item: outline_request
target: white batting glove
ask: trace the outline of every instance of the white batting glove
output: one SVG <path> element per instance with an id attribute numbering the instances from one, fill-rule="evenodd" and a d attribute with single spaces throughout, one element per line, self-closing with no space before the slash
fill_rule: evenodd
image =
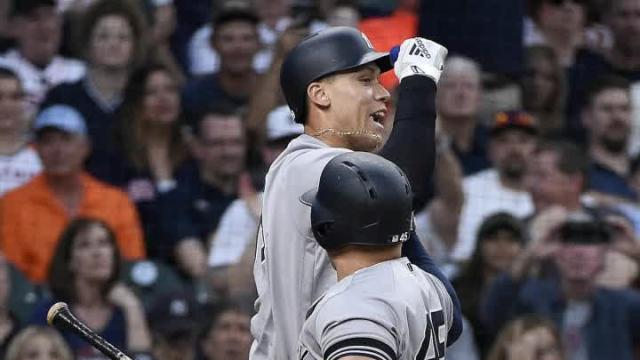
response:
<path id="1" fill-rule="evenodd" d="M 426 76 L 431 78 L 438 83 L 448 51 L 445 47 L 433 41 L 418 37 L 405 40 L 401 45 L 397 59 L 394 65 L 394 70 L 396 75 L 400 81 L 406 77 L 416 75 Z"/>

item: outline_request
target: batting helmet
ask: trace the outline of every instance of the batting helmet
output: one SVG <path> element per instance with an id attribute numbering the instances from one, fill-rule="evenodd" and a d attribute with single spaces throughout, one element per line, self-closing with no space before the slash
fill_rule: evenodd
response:
<path id="1" fill-rule="evenodd" d="M 363 33 L 354 28 L 340 26 L 326 29 L 308 36 L 299 43 L 286 57 L 281 68 L 281 86 L 287 102 L 294 114 L 296 122 L 304 123 L 306 115 L 306 98 L 307 88 L 309 84 L 325 76 L 341 71 L 350 70 L 369 63 L 376 63 L 383 73 L 393 68 L 388 53 L 375 51 L 370 42 Z"/>
<path id="2" fill-rule="evenodd" d="M 407 240 L 412 226 L 412 194 L 410 185 L 404 173 L 394 164 L 380 156 L 364 152 L 348 152 L 332 159 L 323 169 L 318 188 L 308 192 L 302 196 L 302 201 L 311 206 L 311 227 L 316 239 L 321 246 L 327 250 L 336 249 L 350 244 L 359 245 L 392 245 Z"/>

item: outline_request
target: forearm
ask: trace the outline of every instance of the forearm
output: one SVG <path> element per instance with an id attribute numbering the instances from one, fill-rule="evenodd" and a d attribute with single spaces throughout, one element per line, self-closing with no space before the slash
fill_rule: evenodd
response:
<path id="1" fill-rule="evenodd" d="M 462 187 L 462 171 L 458 162 L 451 151 L 438 147 L 438 153 L 436 157 L 435 186 L 435 192 L 436 196 L 429 205 L 429 213 L 433 224 L 439 236 L 449 250 L 453 247 L 457 241 L 458 228 L 460 215 L 464 201 L 464 195 Z"/>
<path id="2" fill-rule="evenodd" d="M 130 352 L 147 352 L 151 351 L 151 336 L 146 321 L 144 310 L 142 305 L 138 300 L 136 303 L 132 303 L 122 307 L 124 313 L 127 326 L 127 347 Z"/>
<path id="3" fill-rule="evenodd" d="M 403 79 L 399 86 L 399 99 L 393 129 L 388 140 L 378 154 L 397 164 L 407 175 L 414 193 L 414 203 L 424 203 L 428 192 L 427 186 L 429 177 L 432 176 L 435 158 L 435 129 L 436 109 L 435 105 L 436 85 L 432 79 L 424 76 L 411 76 Z"/>
<path id="4" fill-rule="evenodd" d="M 247 114 L 246 121 L 247 129 L 254 137 L 258 142 L 262 143 L 265 138 L 265 121 L 269 112 L 277 106 L 279 102 L 280 92 L 279 76 L 280 70 L 283 60 L 281 57 L 275 57 L 269 69 L 261 78 L 257 88 L 251 97 Z"/>

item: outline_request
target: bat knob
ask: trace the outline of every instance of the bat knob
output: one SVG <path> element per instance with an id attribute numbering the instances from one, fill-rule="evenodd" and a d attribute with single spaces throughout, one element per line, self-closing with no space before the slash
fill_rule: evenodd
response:
<path id="1" fill-rule="evenodd" d="M 59 313 L 65 309 L 68 309 L 68 305 L 64 302 L 57 302 L 50 307 L 47 314 L 47 322 L 49 325 L 53 325 L 53 322 L 55 318 Z"/>

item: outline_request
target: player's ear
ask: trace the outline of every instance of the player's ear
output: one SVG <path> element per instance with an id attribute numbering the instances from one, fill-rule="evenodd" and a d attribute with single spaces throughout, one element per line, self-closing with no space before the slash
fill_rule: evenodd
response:
<path id="1" fill-rule="evenodd" d="M 330 97 L 325 86 L 322 82 L 312 82 L 307 88 L 307 95 L 311 103 L 313 103 L 320 107 L 325 107 L 329 106 L 331 102 Z"/>

